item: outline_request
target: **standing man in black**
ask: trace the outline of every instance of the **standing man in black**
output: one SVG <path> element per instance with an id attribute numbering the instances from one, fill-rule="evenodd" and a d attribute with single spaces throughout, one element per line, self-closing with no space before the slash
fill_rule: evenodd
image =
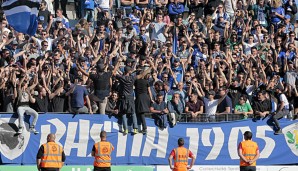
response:
<path id="1" fill-rule="evenodd" d="M 150 64 L 150 67 L 139 75 L 132 75 L 132 68 L 128 66 L 127 65 L 124 69 L 124 75 L 122 75 L 116 74 L 117 70 L 118 70 L 120 65 L 121 59 L 119 59 L 114 69 L 113 74 L 118 79 L 120 83 L 119 100 L 119 112 L 122 116 L 123 129 L 124 129 L 123 133 L 126 135 L 128 132 L 127 118 L 133 120 L 133 129 L 134 127 L 133 133 L 136 134 L 137 132 L 137 122 L 135 110 L 135 105 L 133 93 L 134 93 L 133 87 L 136 80 L 142 78 L 149 73 L 150 73 L 153 66 L 153 62 L 149 60 Z"/>
<path id="2" fill-rule="evenodd" d="M 106 71 L 106 65 L 102 64 L 98 64 L 96 67 L 97 69 L 97 73 L 87 73 L 79 66 L 78 65 L 79 70 L 85 75 L 90 77 L 89 78 L 93 81 L 94 87 L 95 95 L 100 99 L 98 107 L 99 107 L 99 113 L 101 114 L 105 114 L 106 104 L 107 106 L 108 96 L 110 95 L 111 81 L 112 72 L 110 71 Z M 94 112 L 96 112 L 95 110 Z"/>

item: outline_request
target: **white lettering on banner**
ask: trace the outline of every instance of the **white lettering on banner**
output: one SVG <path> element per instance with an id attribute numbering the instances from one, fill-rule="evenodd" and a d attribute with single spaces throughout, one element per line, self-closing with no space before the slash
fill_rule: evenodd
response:
<path id="1" fill-rule="evenodd" d="M 155 157 L 164 158 L 166 157 L 166 153 L 168 141 L 168 129 L 164 129 L 163 131 L 160 130 L 156 127 L 149 127 L 147 128 L 148 132 L 146 138 L 146 139 L 142 156 L 146 156 L 149 157 L 151 152 L 153 149 L 157 149 L 157 156 Z M 159 136 L 158 139 L 158 143 L 156 144 L 154 144 L 155 137 L 156 133 L 156 129 L 158 129 Z"/>
<path id="2" fill-rule="evenodd" d="M 212 146 L 211 142 L 210 141 L 210 137 L 209 139 L 210 135 L 212 129 L 203 129 L 202 132 L 202 142 L 203 146 Z"/>
<path id="3" fill-rule="evenodd" d="M 243 136 L 245 131 L 251 131 L 249 127 L 247 126 L 243 127 L 236 127 L 232 128 L 230 134 L 228 144 L 228 149 L 231 159 L 239 159 L 238 152 L 238 142 L 239 144 L 238 139 L 239 131 L 241 131 Z"/>
<path id="4" fill-rule="evenodd" d="M 72 168 L 72 171 L 81 171 L 81 168 Z M 85 170 L 82 171 L 92 171 L 94 169 L 88 168 Z M 63 169 L 62 168 L 62 170 L 63 170 Z"/>
<path id="5" fill-rule="evenodd" d="M 126 154 L 126 148 L 127 140 L 127 136 L 122 134 L 123 133 L 118 132 L 118 135 L 117 148 L 116 156 L 118 157 L 125 156 Z"/>
<path id="6" fill-rule="evenodd" d="M 104 131 L 109 132 L 111 132 L 112 125 L 111 121 L 105 121 L 104 124 Z"/>
<path id="7" fill-rule="evenodd" d="M 64 135 L 66 131 L 66 127 L 64 123 L 60 120 L 56 118 L 54 119 L 48 120 L 48 122 L 52 124 L 54 127 L 55 125 L 56 130 L 55 134 L 56 136 L 56 140 L 55 138 L 56 143 L 62 146 L 62 145 L 59 141 Z M 52 132 L 51 131 L 51 126 L 49 125 L 42 125 L 41 128 L 41 135 L 40 146 L 45 143 L 46 143 L 47 139 L 47 135 L 50 133 L 54 133 Z"/>
<path id="8" fill-rule="evenodd" d="M 199 138 L 199 133 L 197 128 L 187 128 L 186 133 L 189 138 L 190 136 L 189 144 L 189 148 L 195 156 L 198 152 Z"/>
<path id="9" fill-rule="evenodd" d="M 271 131 L 272 133 L 272 128 L 267 125 L 263 125 L 265 126 L 258 126 L 256 132 L 256 138 L 259 138 L 264 140 L 265 141 L 265 145 L 263 150 L 260 153 L 260 158 L 268 158 L 271 154 L 272 153 L 274 148 L 275 148 L 275 142 L 272 138 L 268 137 L 266 137 L 266 131 Z"/>
<path id="10" fill-rule="evenodd" d="M 131 150 L 131 156 L 136 156 L 136 157 L 140 156 L 141 146 L 142 148 L 143 135 L 141 134 L 136 134 L 135 136 L 134 134 L 132 146 L 133 148 Z"/>
<path id="11" fill-rule="evenodd" d="M 100 141 L 99 129 L 100 130 L 102 130 L 103 124 L 93 124 L 90 130 L 90 137 L 93 139 L 94 143 Z M 88 152 L 90 153 L 86 156 L 91 157 L 91 152 Z"/>
<path id="12" fill-rule="evenodd" d="M 214 136 L 214 141 L 213 146 L 210 152 L 206 158 L 206 160 L 213 160 L 217 158 L 223 146 L 224 142 L 224 134 L 221 128 L 219 127 L 215 127 L 213 128 Z"/>
<path id="13" fill-rule="evenodd" d="M 80 118 L 79 123 L 79 134 L 78 143 L 75 143 L 74 141 L 76 134 L 78 122 L 70 122 L 68 123 L 68 127 L 66 139 L 65 143 L 64 148 L 65 155 L 70 155 L 71 151 L 71 149 L 76 148 L 77 148 L 77 156 L 80 157 L 86 157 L 88 144 L 89 136 L 90 125 L 90 121 L 88 120 L 81 120 Z"/>
<path id="14" fill-rule="evenodd" d="M 200 165 L 195 165 L 188 171 L 239 171 L 239 166 L 235 165 L 204 165 L 198 166 Z M 256 166 L 256 170 L 259 171 L 297 171 L 298 167 L 298 166 Z M 156 171 L 171 171 L 170 167 L 168 166 L 157 166 L 156 169 Z"/>

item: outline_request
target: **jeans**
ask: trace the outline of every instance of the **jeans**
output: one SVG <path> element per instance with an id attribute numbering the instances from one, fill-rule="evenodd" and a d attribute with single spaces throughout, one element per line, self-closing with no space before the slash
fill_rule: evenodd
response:
<path id="1" fill-rule="evenodd" d="M 105 114 L 105 111 L 108 100 L 108 97 L 105 97 L 103 101 L 100 101 L 98 106 L 99 108 L 99 113 L 101 114 Z"/>
<path id="2" fill-rule="evenodd" d="M 167 126 L 168 121 L 167 116 L 168 118 L 167 114 L 153 114 L 153 116 L 155 119 L 156 125 L 161 128 L 166 128 Z"/>
<path id="3" fill-rule="evenodd" d="M 282 110 L 274 115 L 275 116 L 272 116 L 273 123 L 274 123 L 277 130 L 281 129 L 281 127 L 280 127 L 278 119 L 280 119 L 285 116 L 288 115 L 289 111 L 285 109 Z"/>
<path id="4" fill-rule="evenodd" d="M 85 20 L 86 18 L 87 22 L 91 22 L 93 26 L 94 22 L 93 24 L 94 20 L 94 10 L 89 9 L 85 9 L 84 12 L 85 13 L 84 18 Z"/>
<path id="5" fill-rule="evenodd" d="M 128 114 L 124 114 L 123 113 L 122 118 L 123 129 L 126 130 L 128 129 L 128 120 L 131 126 L 131 120 L 133 124 L 133 128 L 135 129 L 139 128 L 137 126 L 137 121 L 136 114 L 134 113 L 128 116 L 126 115 Z"/>
<path id="6" fill-rule="evenodd" d="M 21 106 L 19 107 L 18 107 L 17 111 L 19 118 L 18 117 L 19 121 L 19 127 L 24 127 L 24 122 L 23 124 L 24 118 L 24 114 L 25 112 L 28 116 L 29 115 L 33 116 L 33 120 L 32 124 L 29 125 L 31 126 L 35 126 L 38 119 L 38 113 L 33 109 L 28 106 Z"/>
<path id="7" fill-rule="evenodd" d="M 89 113 L 89 111 L 87 107 L 85 106 L 81 108 L 72 108 L 72 110 L 75 114 L 84 113 Z"/>

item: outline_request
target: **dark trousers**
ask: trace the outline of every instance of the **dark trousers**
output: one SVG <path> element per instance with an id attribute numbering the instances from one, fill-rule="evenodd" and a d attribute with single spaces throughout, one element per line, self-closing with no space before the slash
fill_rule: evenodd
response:
<path id="1" fill-rule="evenodd" d="M 111 171 L 111 168 L 109 167 L 95 167 L 94 165 L 94 171 Z"/>
<path id="2" fill-rule="evenodd" d="M 256 166 L 240 166 L 240 171 L 256 171 Z"/>
<path id="3" fill-rule="evenodd" d="M 57 168 L 41 168 L 41 171 L 59 171 L 59 169 Z"/>
<path id="4" fill-rule="evenodd" d="M 283 110 L 277 113 L 273 116 L 272 117 L 273 123 L 274 123 L 277 130 L 281 129 L 280 124 L 279 126 L 279 121 L 278 120 L 285 116 L 289 114 L 289 110 L 283 109 Z"/>
<path id="5" fill-rule="evenodd" d="M 147 127 L 145 117 L 145 113 L 139 113 L 141 114 L 137 114 L 137 120 L 139 127 L 142 123 L 142 128 L 143 130 L 147 130 Z"/>
<path id="6" fill-rule="evenodd" d="M 54 0 L 54 7 L 55 13 L 59 7 L 59 1 L 60 1 L 61 8 L 63 12 L 63 16 L 67 17 L 66 10 L 67 1 L 69 0 Z"/>
<path id="7" fill-rule="evenodd" d="M 81 11 L 81 0 L 74 0 L 75 9 L 76 13 L 76 17 L 79 19 L 83 17 Z"/>

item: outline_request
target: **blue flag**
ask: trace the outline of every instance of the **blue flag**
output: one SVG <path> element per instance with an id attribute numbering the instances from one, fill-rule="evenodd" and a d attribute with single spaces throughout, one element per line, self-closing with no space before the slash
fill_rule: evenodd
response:
<path id="1" fill-rule="evenodd" d="M 33 36 L 36 32 L 37 28 L 37 18 L 39 10 L 40 2 L 42 0 L 8 0 L 2 4 L 2 7 L 4 11 L 4 13 L 9 24 L 11 26 L 18 32 L 19 32 Z"/>

